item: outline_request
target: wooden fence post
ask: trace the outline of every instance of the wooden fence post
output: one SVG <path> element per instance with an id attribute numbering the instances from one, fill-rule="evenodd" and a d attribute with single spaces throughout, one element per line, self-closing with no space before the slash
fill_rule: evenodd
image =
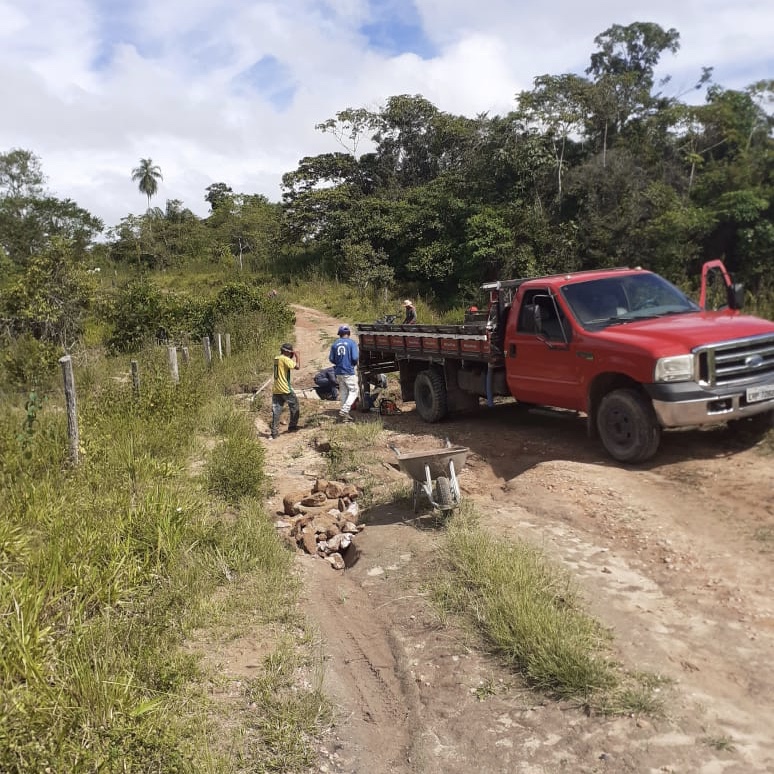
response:
<path id="1" fill-rule="evenodd" d="M 179 383 L 179 376 L 177 356 L 177 350 L 176 346 L 167 346 L 167 355 L 170 372 L 172 379 L 175 383 Z"/>
<path id="2" fill-rule="evenodd" d="M 65 355 L 59 359 L 63 374 L 65 395 L 67 414 L 67 419 L 69 446 L 69 453 L 70 459 L 73 465 L 79 464 L 79 434 L 77 414 L 77 403 L 71 356 Z"/>
<path id="3" fill-rule="evenodd" d="M 225 353 L 226 357 L 231 357 L 231 337 L 230 333 L 224 333 L 225 345 Z"/>
<path id="4" fill-rule="evenodd" d="M 209 368 L 212 363 L 212 354 L 210 344 L 210 340 L 208 336 L 205 336 L 202 340 L 203 347 L 204 351 L 205 360 Z"/>
<path id="5" fill-rule="evenodd" d="M 135 360 L 131 360 L 130 363 L 133 393 L 135 397 L 139 397 L 140 387 L 140 379 L 139 375 L 138 362 Z"/>
<path id="6" fill-rule="evenodd" d="M 223 359 L 222 333 L 217 333 L 216 336 L 218 356 L 220 361 L 224 360 Z"/>

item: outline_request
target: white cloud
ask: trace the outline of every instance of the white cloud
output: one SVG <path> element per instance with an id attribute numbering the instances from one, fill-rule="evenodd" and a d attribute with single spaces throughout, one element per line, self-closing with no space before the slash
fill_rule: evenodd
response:
<path id="1" fill-rule="evenodd" d="M 471 116 L 481 112 L 502 113 L 512 108 L 516 92 L 530 88 L 533 78 L 544 73 L 583 72 L 594 49 L 593 38 L 614 23 L 649 21 L 680 31 L 682 48 L 676 56 L 666 55 L 661 70 L 674 76 L 666 91 L 674 94 L 691 87 L 704 65 L 714 66 L 716 83 L 736 89 L 774 74 L 770 42 L 774 21 L 774 5 L 768 0 L 681 0 L 622 3 L 602 0 L 590 6 L 567 0 L 525 6 L 508 0 L 413 0 L 427 40 L 437 53 L 425 61 L 411 52 L 392 57 L 368 48 L 359 26 L 373 20 L 369 0 L 199 0 L 133 0 L 122 5 L 108 0 L 0 0 L 0 152 L 19 146 L 39 155 L 53 193 L 72 199 L 113 226 L 129 212 L 141 212 L 146 204 L 129 175 L 141 157 L 150 157 L 164 172 L 155 205 L 175 197 L 198 214 L 206 215 L 205 188 L 221 180 L 239 191 L 262 194 L 279 201 L 281 174 L 293 170 L 302 156 L 338 149 L 334 139 L 313 127 L 346 107 L 379 107 L 390 94 L 420 93 L 444 111 Z M 395 14 L 412 0 L 391 0 Z M 290 103 L 272 102 L 282 93 L 293 95 Z"/>

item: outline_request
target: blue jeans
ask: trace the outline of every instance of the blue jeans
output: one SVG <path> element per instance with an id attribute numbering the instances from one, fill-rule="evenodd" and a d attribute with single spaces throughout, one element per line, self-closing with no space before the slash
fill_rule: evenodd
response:
<path id="1" fill-rule="evenodd" d="M 273 438 L 277 437 L 279 421 L 284 405 L 287 403 L 290 413 L 289 431 L 297 429 L 298 425 L 300 411 L 297 396 L 292 392 L 285 394 L 272 394 L 272 411 L 271 434 Z"/>

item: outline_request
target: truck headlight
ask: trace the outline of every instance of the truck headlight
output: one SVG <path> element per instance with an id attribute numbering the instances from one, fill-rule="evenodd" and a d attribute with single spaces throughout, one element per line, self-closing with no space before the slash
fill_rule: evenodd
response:
<path id="1" fill-rule="evenodd" d="M 689 381 L 694 378 L 694 355 L 681 355 L 670 357 L 660 358 L 656 363 L 654 371 L 654 382 L 670 382 Z"/>

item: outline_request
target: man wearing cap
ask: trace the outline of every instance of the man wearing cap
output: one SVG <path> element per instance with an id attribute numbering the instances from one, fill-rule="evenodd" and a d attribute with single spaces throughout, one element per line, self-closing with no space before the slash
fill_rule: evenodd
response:
<path id="1" fill-rule="evenodd" d="M 346 325 L 341 325 L 338 330 L 338 337 L 332 344 L 329 354 L 329 360 L 334 366 L 334 371 L 338 382 L 341 401 L 339 415 L 342 421 L 352 421 L 350 413 L 353 404 L 358 396 L 358 384 L 355 370 L 359 359 L 359 353 L 357 343 L 351 339 L 351 329 Z"/>
<path id="2" fill-rule="evenodd" d="M 287 402 L 290 414 L 288 432 L 294 432 L 298 430 L 298 422 L 300 413 L 298 399 L 291 386 L 291 371 L 300 369 L 300 356 L 290 343 L 286 343 L 281 346 L 279 355 L 274 358 L 274 381 L 272 393 L 272 408 L 271 439 L 277 439 L 279 420 L 284 406 Z"/>
<path id="3" fill-rule="evenodd" d="M 408 300 L 404 300 L 403 304 L 405 308 L 405 318 L 402 323 L 403 325 L 410 324 L 416 324 L 417 320 L 417 316 L 415 308 L 411 300 L 406 299 Z"/>

